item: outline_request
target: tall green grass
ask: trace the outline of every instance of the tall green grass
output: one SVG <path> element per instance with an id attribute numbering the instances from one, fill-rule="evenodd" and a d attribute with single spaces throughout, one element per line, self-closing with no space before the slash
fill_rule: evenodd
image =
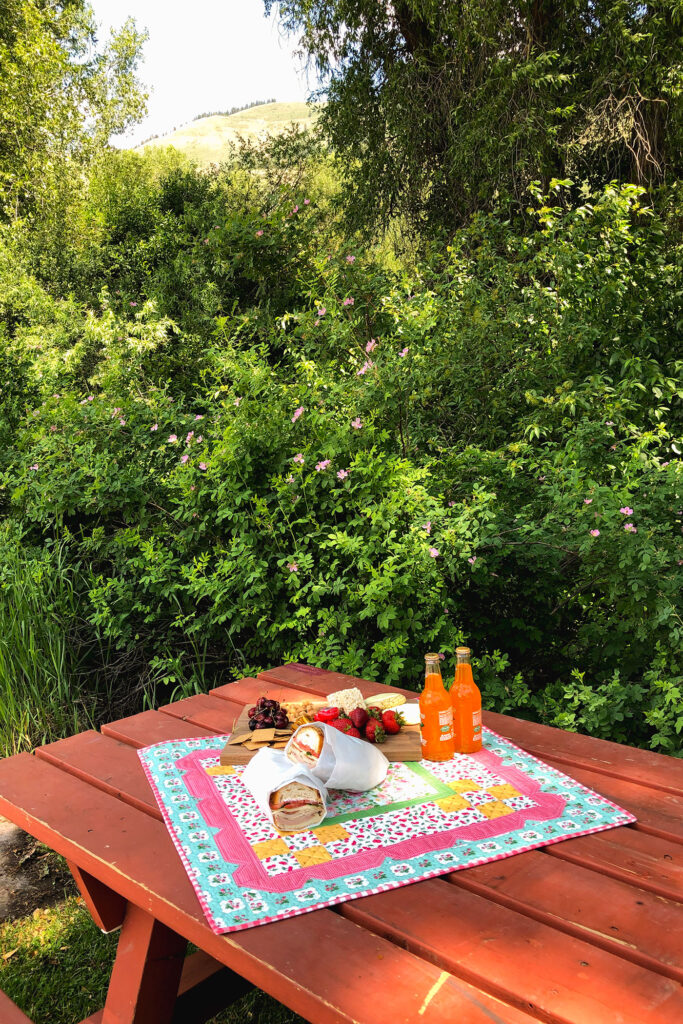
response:
<path id="1" fill-rule="evenodd" d="M 53 545 L 34 555 L 23 554 L 21 550 L 5 549 L 0 580 L 0 754 L 6 756 L 93 725 L 102 697 L 99 672 L 88 669 L 94 639 L 85 640 L 79 609 L 77 569 L 70 565 L 62 547 Z"/>

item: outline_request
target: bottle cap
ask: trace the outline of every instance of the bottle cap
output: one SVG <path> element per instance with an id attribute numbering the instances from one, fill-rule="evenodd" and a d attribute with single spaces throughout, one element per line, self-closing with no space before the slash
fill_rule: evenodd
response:
<path id="1" fill-rule="evenodd" d="M 433 659 L 439 660 L 440 658 L 440 654 L 438 653 L 428 653 L 424 655 L 425 661 L 430 660 L 435 660 Z"/>
<path id="2" fill-rule="evenodd" d="M 471 655 L 471 649 L 465 646 L 456 648 L 456 655 L 466 655 L 464 654 Z"/>

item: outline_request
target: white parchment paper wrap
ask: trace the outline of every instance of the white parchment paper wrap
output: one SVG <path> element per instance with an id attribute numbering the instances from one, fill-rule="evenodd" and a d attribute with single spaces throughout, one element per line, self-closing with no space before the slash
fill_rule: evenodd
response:
<path id="1" fill-rule="evenodd" d="M 283 751 L 265 747 L 255 754 L 242 773 L 241 780 L 249 790 L 264 814 L 273 822 L 273 814 L 269 805 L 269 800 L 272 793 L 287 783 L 296 781 L 316 789 L 320 794 L 323 803 L 324 811 L 316 825 L 322 821 L 326 813 L 327 801 L 327 789 L 319 777 L 315 777 L 305 766 L 291 763 L 284 755 Z"/>
<path id="2" fill-rule="evenodd" d="M 348 736 L 326 723 L 313 722 L 312 725 L 323 733 L 324 741 L 321 753 L 316 764 L 308 769 L 329 788 L 363 791 L 373 788 L 383 782 L 387 774 L 389 763 L 386 757 L 374 744 L 357 738 Z M 298 729 L 290 739 L 283 753 L 287 755 Z"/>

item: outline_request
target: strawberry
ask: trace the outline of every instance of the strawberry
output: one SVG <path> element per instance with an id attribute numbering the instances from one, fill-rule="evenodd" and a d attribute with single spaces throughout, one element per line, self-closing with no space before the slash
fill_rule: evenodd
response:
<path id="1" fill-rule="evenodd" d="M 381 709 L 377 707 L 372 706 L 368 708 L 368 712 L 370 717 L 376 719 L 381 725 L 382 717 L 382 713 Z"/>
<path id="2" fill-rule="evenodd" d="M 341 718 L 341 717 L 334 720 L 328 724 L 330 725 L 339 731 L 344 733 L 348 733 L 353 727 L 351 721 L 347 718 Z"/>
<path id="3" fill-rule="evenodd" d="M 405 722 L 401 714 L 392 709 L 382 712 L 382 726 L 388 735 L 393 735 L 398 733 Z"/>
<path id="4" fill-rule="evenodd" d="M 361 738 L 361 732 L 356 728 L 353 727 L 346 730 L 346 735 L 351 736 L 357 738 Z"/>
<path id="5" fill-rule="evenodd" d="M 367 712 L 365 709 L 357 708 L 350 712 L 349 717 L 355 729 L 362 730 L 366 724 L 369 717 Z"/>
<path id="6" fill-rule="evenodd" d="M 375 718 L 370 718 L 365 727 L 365 739 L 373 743 L 382 743 L 386 738 L 386 734 L 379 721 Z"/>

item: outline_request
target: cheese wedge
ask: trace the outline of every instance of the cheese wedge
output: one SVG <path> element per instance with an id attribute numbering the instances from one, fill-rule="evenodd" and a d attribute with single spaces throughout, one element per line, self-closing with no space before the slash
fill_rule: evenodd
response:
<path id="1" fill-rule="evenodd" d="M 406 697 L 400 694 L 392 693 L 383 693 L 370 696 L 365 698 L 366 707 L 376 707 L 382 710 L 386 710 L 391 708 L 398 707 L 406 703 Z"/>

